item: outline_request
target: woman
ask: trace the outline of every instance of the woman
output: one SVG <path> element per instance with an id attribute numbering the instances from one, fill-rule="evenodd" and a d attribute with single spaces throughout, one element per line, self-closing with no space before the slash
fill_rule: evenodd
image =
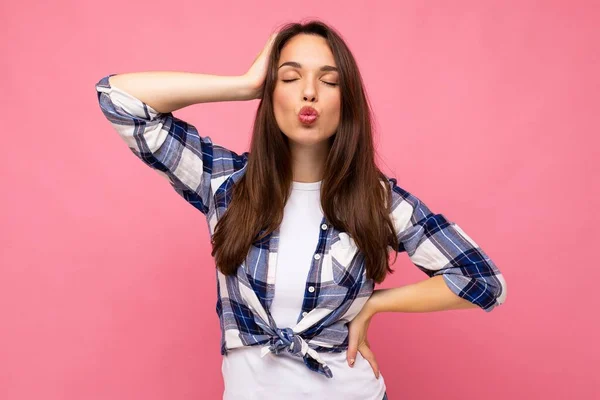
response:
<path id="1" fill-rule="evenodd" d="M 396 179 L 385 176 L 375 165 L 370 111 L 356 61 L 338 33 L 320 21 L 302 24 L 289 24 L 271 37 L 246 74 L 232 77 L 176 72 L 144 72 L 105 76 L 96 85 L 101 109 L 136 156 L 163 175 L 184 199 L 206 215 L 216 262 L 217 310 L 222 331 L 221 350 L 223 357 L 224 399 L 334 399 L 378 400 L 387 398 L 385 385 L 366 335 L 373 314 L 386 311 L 420 312 L 475 307 L 490 311 L 506 299 L 506 283 L 494 263 L 458 225 L 430 211 L 422 201 L 396 184 Z M 195 103 L 260 99 L 249 152 L 239 154 L 218 145 L 192 125 L 173 116 L 173 111 Z M 374 291 L 374 282 L 381 283 L 389 271 L 389 252 L 406 252 L 414 264 L 431 278 L 402 288 Z"/>

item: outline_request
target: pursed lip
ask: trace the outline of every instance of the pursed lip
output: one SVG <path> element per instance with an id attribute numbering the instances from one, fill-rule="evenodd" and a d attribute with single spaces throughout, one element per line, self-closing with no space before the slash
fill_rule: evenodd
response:
<path id="1" fill-rule="evenodd" d="M 301 108 L 299 112 L 299 115 L 313 115 L 318 116 L 319 114 L 317 110 L 312 107 L 309 106 L 305 106 Z"/>

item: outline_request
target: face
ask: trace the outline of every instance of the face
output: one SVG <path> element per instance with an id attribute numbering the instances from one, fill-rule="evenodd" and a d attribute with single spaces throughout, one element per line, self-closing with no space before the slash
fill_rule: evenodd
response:
<path id="1" fill-rule="evenodd" d="M 299 34 L 289 40 L 282 49 L 278 63 L 277 79 L 273 95 L 273 105 L 275 117 L 280 129 L 293 144 L 311 146 L 325 143 L 336 131 L 339 124 L 340 114 L 340 98 L 339 77 L 333 55 L 325 39 L 319 36 L 303 34 Z M 318 112 L 318 117 L 310 124 L 310 118 L 299 119 L 301 109 L 305 106 L 310 106 Z"/>

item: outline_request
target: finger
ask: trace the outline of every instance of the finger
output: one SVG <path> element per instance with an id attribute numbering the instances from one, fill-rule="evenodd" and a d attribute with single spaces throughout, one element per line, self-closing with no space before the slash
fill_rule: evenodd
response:
<path id="1" fill-rule="evenodd" d="M 263 49 L 263 52 L 265 52 L 269 51 L 278 33 L 276 32 L 272 34 L 271 34 L 266 44 Z"/>
<path id="2" fill-rule="evenodd" d="M 374 354 L 368 346 L 364 345 L 362 345 L 358 349 L 363 357 L 368 361 L 372 368 L 376 378 L 379 379 L 379 369 L 378 364 L 375 358 Z"/>
<path id="3" fill-rule="evenodd" d="M 358 336 L 354 331 L 354 329 L 350 328 L 349 329 L 349 343 L 347 353 L 347 360 L 349 367 L 353 367 L 356 357 L 358 346 Z"/>

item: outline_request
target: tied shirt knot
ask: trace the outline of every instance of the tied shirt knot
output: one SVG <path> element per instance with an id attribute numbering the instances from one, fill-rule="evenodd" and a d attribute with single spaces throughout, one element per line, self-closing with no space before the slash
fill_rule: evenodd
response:
<path id="1" fill-rule="evenodd" d="M 274 330 L 275 334 L 269 339 L 269 344 L 261 349 L 261 358 L 270 352 L 273 354 L 278 355 L 285 350 L 295 356 L 303 359 L 306 366 L 310 369 L 324 375 L 329 378 L 333 376 L 332 372 L 325 362 L 319 357 L 318 352 L 311 348 L 301 336 L 297 334 L 290 328 L 277 328 Z"/>

